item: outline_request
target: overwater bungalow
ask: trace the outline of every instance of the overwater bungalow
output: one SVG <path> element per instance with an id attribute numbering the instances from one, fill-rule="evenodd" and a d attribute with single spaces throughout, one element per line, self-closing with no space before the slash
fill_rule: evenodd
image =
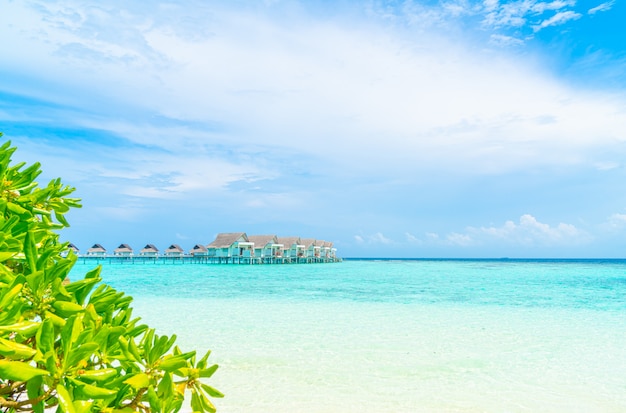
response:
<path id="1" fill-rule="evenodd" d="M 326 259 L 335 259 L 336 257 L 336 250 L 333 246 L 332 242 L 325 241 L 322 246 L 321 249 L 321 256 Z"/>
<path id="2" fill-rule="evenodd" d="M 251 235 L 247 237 L 249 241 L 253 243 L 253 253 L 254 257 L 260 259 L 265 262 L 270 262 L 277 258 L 281 258 L 283 245 L 277 242 L 277 235 Z"/>
<path id="3" fill-rule="evenodd" d="M 247 234 L 242 232 L 240 233 L 220 233 L 212 243 L 207 246 L 208 256 L 216 259 L 220 262 L 241 262 L 242 259 L 251 259 L 252 257 L 254 244 L 248 240 Z"/>
<path id="4" fill-rule="evenodd" d="M 69 243 L 68 248 L 68 250 L 71 250 L 74 254 L 78 256 L 79 254 L 79 248 L 72 243 Z"/>
<path id="5" fill-rule="evenodd" d="M 277 243 L 283 245 L 282 250 L 282 255 L 287 259 L 292 260 L 296 260 L 300 257 L 303 257 L 304 249 L 304 245 L 302 245 L 300 237 L 291 236 L 291 237 L 277 237 Z"/>
<path id="6" fill-rule="evenodd" d="M 207 257 L 208 255 L 208 250 L 205 245 L 197 244 L 190 250 L 190 255 L 194 257 Z"/>
<path id="7" fill-rule="evenodd" d="M 133 255 L 133 249 L 127 244 L 120 244 L 114 251 L 114 255 L 118 257 L 132 257 Z"/>
<path id="8" fill-rule="evenodd" d="M 158 249 L 155 245 L 151 244 L 147 244 L 144 248 L 141 249 L 139 255 L 142 257 L 157 258 L 159 254 L 159 250 Z"/>
<path id="9" fill-rule="evenodd" d="M 306 239 L 301 239 L 301 242 L 304 247 L 304 258 L 312 259 L 320 257 L 320 244 L 318 244 L 317 239 L 308 238 Z"/>
<path id="10" fill-rule="evenodd" d="M 87 250 L 86 255 L 86 256 L 91 257 L 106 257 L 107 253 L 106 249 L 103 246 L 99 244 L 95 244 Z"/>
<path id="11" fill-rule="evenodd" d="M 184 255 L 184 250 L 177 244 L 172 244 L 165 250 L 164 255 L 167 257 L 183 257 Z"/>

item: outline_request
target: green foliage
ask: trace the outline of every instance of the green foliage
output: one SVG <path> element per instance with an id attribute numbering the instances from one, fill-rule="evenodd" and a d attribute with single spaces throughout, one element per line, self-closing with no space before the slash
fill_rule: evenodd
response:
<path id="1" fill-rule="evenodd" d="M 183 352 L 174 344 L 176 337 L 158 336 L 155 331 L 132 316 L 132 298 L 101 282 L 99 267 L 87 273 L 83 279 L 69 282 L 68 275 L 76 260 L 67 243 L 61 243 L 55 231 L 69 226 L 64 216 L 72 207 L 80 207 L 79 200 L 68 196 L 75 189 L 63 185 L 59 179 L 53 180 L 43 189 L 34 181 L 40 173 L 39 163 L 25 168 L 23 163 L 11 166 L 11 157 L 16 149 L 8 142 L 0 146 L 0 412 L 32 411 L 38 413 L 51 408 L 68 413 L 103 412 L 178 412 L 186 393 L 191 395 L 191 406 L 194 412 L 215 412 L 215 407 L 208 397 L 224 397 L 221 393 L 199 379 L 211 377 L 218 365 L 208 365 L 209 351 L 197 361 L 195 352 Z"/>

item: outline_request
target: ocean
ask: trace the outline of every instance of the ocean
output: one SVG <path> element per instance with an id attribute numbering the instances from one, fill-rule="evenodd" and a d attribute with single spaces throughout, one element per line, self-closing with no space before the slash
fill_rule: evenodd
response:
<path id="1" fill-rule="evenodd" d="M 208 382 L 227 396 L 214 400 L 219 412 L 329 413 L 496 412 L 626 412 L 626 260 L 349 260 L 331 264 L 258 265 L 103 263 L 103 281 L 134 297 L 134 314 L 156 329 L 158 334 L 176 334 L 182 350 L 212 351 L 211 359 L 221 367 Z M 70 275 L 75 280 L 96 264 L 81 259 Z"/>

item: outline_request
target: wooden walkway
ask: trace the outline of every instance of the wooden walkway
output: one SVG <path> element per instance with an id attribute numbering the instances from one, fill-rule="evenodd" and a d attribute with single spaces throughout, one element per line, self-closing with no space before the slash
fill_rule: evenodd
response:
<path id="1" fill-rule="evenodd" d="M 221 257 L 199 256 L 188 256 L 188 255 L 177 257 L 161 256 L 155 257 L 133 256 L 114 256 L 110 255 L 104 256 L 81 256 L 77 259 L 84 263 L 98 263 L 102 262 L 124 264 L 235 264 L 256 265 L 271 264 L 269 265 L 282 264 L 317 264 L 342 262 L 342 258 L 302 257 L 295 258 L 281 257 Z"/>

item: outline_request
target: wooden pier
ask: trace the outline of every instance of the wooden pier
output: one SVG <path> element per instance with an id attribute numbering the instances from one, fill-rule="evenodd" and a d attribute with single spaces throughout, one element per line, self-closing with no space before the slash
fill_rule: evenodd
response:
<path id="1" fill-rule="evenodd" d="M 342 262 L 342 258 L 310 257 L 299 257 L 295 258 L 283 257 L 226 257 L 204 256 L 195 256 L 187 255 L 174 257 L 164 256 L 153 257 L 137 256 L 122 256 L 116 255 L 96 256 L 78 255 L 78 261 L 85 263 L 138 264 L 168 264 L 172 265 L 183 264 L 210 264 L 265 265 L 288 264 L 312 264 L 333 263 Z"/>

